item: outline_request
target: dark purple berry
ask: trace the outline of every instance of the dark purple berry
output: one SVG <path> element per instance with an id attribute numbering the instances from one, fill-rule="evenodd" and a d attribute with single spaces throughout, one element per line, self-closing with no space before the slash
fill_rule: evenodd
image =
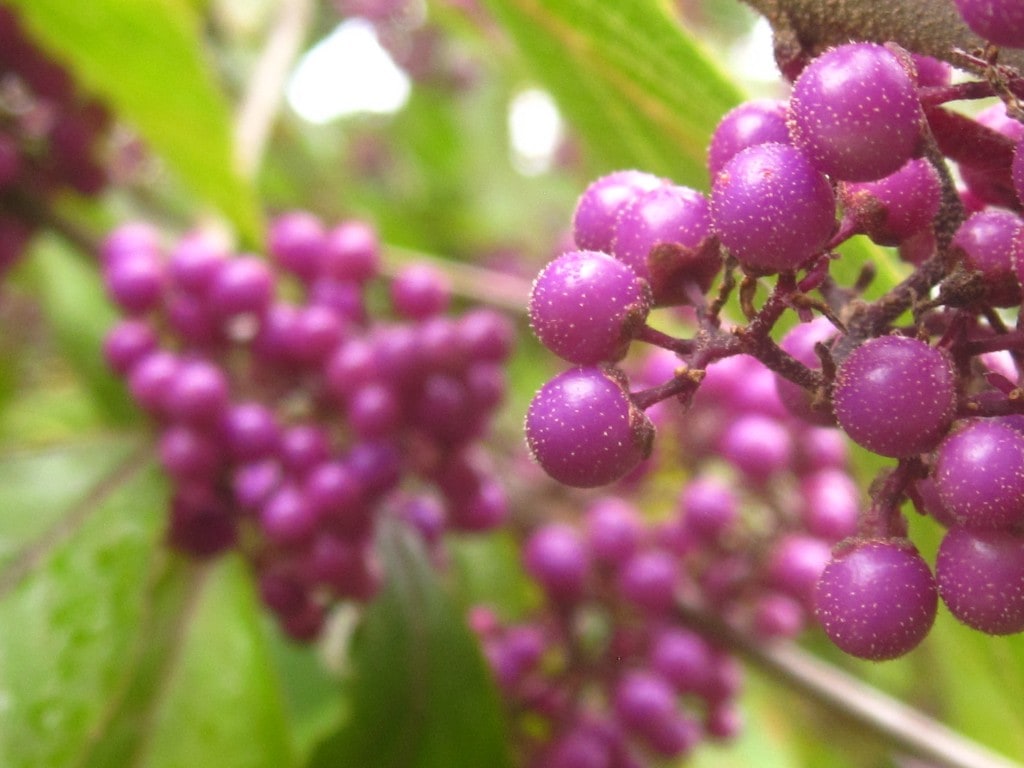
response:
<path id="1" fill-rule="evenodd" d="M 954 526 L 948 530 L 942 541 L 937 555 L 935 572 L 940 597 L 955 617 L 965 624 L 980 631 L 996 635 L 1011 634 L 1024 631 L 1024 539 L 1019 534 L 1006 531 L 974 531 Z"/>

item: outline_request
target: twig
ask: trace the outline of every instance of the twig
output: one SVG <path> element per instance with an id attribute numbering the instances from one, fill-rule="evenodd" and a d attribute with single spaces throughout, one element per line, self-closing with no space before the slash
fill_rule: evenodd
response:
<path id="1" fill-rule="evenodd" d="M 313 16 L 313 0 L 285 0 L 279 4 L 279 14 L 270 29 L 267 41 L 248 80 L 248 86 L 238 109 L 235 133 L 236 160 L 240 170 L 246 176 L 254 176 L 259 168 L 271 127 L 277 114 L 289 70 L 305 39 Z"/>
<path id="2" fill-rule="evenodd" d="M 757 643 L 719 620 L 692 607 L 680 606 L 677 612 L 682 621 L 737 653 L 775 679 L 827 709 L 852 719 L 898 751 L 923 759 L 937 768 L 1022 768 L 1018 764 L 967 738 L 924 714 L 812 655 L 793 644 L 766 645 Z"/>

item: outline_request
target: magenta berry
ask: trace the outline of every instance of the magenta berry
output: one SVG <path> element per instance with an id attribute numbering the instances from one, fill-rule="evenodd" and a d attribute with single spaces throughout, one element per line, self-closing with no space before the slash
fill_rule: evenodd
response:
<path id="1" fill-rule="evenodd" d="M 552 351 L 569 362 L 584 365 L 615 361 L 623 356 L 629 343 L 644 324 L 652 304 L 651 287 L 626 264 L 598 251 L 571 251 L 554 260 L 543 269 L 534 282 L 529 305 L 530 324 L 540 341 Z"/>
<path id="2" fill-rule="evenodd" d="M 959 13 L 971 30 L 984 39 L 997 45 L 1024 49 L 1024 7 L 1014 0 L 954 0 Z"/>
<path id="3" fill-rule="evenodd" d="M 913 80 L 896 56 L 883 46 L 870 43 L 851 43 L 830 50 L 813 60 L 803 71 L 795 83 L 790 101 L 790 131 L 794 144 L 804 152 L 816 168 L 837 180 L 852 181 L 870 181 L 893 173 L 911 158 L 918 144 L 922 117 Z"/>
<path id="4" fill-rule="evenodd" d="M 935 573 L 940 597 L 956 618 L 970 627 L 989 634 L 1003 635 L 1024 631 L 1024 539 L 1019 534 L 1006 531 L 973 531 L 958 527 L 948 529 L 937 554 Z"/>
<path id="5" fill-rule="evenodd" d="M 944 439 L 935 452 L 934 484 L 943 508 L 962 526 L 973 529 L 1007 529 L 1024 522 L 1024 434 L 1005 423 L 990 419 L 977 419 L 968 421 Z"/>
<path id="6" fill-rule="evenodd" d="M 590 184 L 580 197 L 573 218 L 573 231 L 576 247 L 583 250 L 593 250 L 611 253 L 616 221 L 621 210 L 639 194 L 658 187 L 665 183 L 654 175 L 634 170 L 623 170 L 600 178 Z"/>
<path id="7" fill-rule="evenodd" d="M 900 657 L 916 647 L 928 633 L 936 615 L 938 597 L 934 576 L 913 544 L 903 539 L 851 540 L 837 549 L 832 560 L 824 569 L 816 589 L 816 613 L 828 636 L 842 650 L 857 657 L 878 661 Z"/>
<path id="8" fill-rule="evenodd" d="M 750 147 L 736 154 L 716 176 L 712 190 L 712 207 L 715 229 L 722 243 L 745 267 L 762 274 L 796 268 L 822 250 L 835 228 L 835 197 L 827 179 L 813 167 L 800 151 L 787 144 L 767 143 Z"/>
<path id="9" fill-rule="evenodd" d="M 788 105 L 782 101 L 767 99 L 754 99 L 741 104 L 724 115 L 713 132 L 707 151 L 707 163 L 710 176 L 714 178 L 729 160 L 737 153 L 747 147 L 770 142 L 786 144 L 790 142 L 787 123 Z"/>
<path id="10" fill-rule="evenodd" d="M 916 455 L 934 448 L 944 435 L 953 417 L 956 403 L 956 378 L 951 362 L 944 352 L 921 341 L 904 337 L 886 336 L 869 340 L 853 351 L 838 369 L 833 396 L 834 413 L 839 424 L 855 442 L 880 455 L 896 457 Z"/>
<path id="11" fill-rule="evenodd" d="M 624 476 L 650 454 L 653 438 L 653 427 L 646 415 L 633 404 L 623 383 L 613 369 L 590 367 L 572 369 L 557 376 L 542 387 L 534 397 L 528 409 L 525 426 L 528 445 L 534 457 L 550 476 L 565 484 L 578 487 L 591 487 L 608 484 Z"/>

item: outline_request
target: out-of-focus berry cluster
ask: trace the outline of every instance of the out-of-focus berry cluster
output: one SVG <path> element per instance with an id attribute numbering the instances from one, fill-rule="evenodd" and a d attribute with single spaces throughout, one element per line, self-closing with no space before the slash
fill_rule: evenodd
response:
<path id="1" fill-rule="evenodd" d="M 0 277 L 19 258 L 39 223 L 35 212 L 44 208 L 54 196 L 69 191 L 88 196 L 97 195 L 108 181 L 104 168 L 103 145 L 110 126 L 109 114 L 99 102 L 80 93 L 70 73 L 32 42 L 13 10 L 0 3 Z"/>
<path id="2" fill-rule="evenodd" d="M 173 484 L 168 538 L 173 545 L 196 556 L 211 556 L 235 545 L 250 559 L 259 576 L 262 597 L 290 636 L 304 641 L 318 635 L 327 610 L 338 600 L 370 598 L 381 578 L 373 547 L 375 527 L 382 514 L 406 521 L 433 548 L 446 530 L 483 531 L 501 523 L 506 515 L 505 494 L 478 443 L 505 391 L 503 364 L 511 350 L 513 329 L 504 317 L 484 308 L 450 316 L 450 293 L 446 280 L 430 266 L 411 264 L 386 282 L 380 278 L 378 237 L 370 226 L 354 219 L 326 229 L 313 214 L 293 211 L 274 220 L 269 235 L 270 262 L 252 254 L 235 254 L 204 233 L 189 234 L 167 249 L 156 231 L 144 224 L 128 224 L 111 233 L 103 245 L 103 272 L 110 295 L 128 317 L 111 330 L 104 345 L 107 362 L 125 379 L 133 399 L 159 426 L 159 457 Z"/>
<path id="3" fill-rule="evenodd" d="M 849 475 L 845 440 L 836 430 L 812 424 L 788 411 L 781 394 L 787 384 L 754 358 L 743 354 L 713 363 L 685 416 L 667 402 L 651 407 L 650 418 L 661 434 L 650 459 L 618 485 L 619 494 L 592 499 L 578 523 L 547 522 L 532 532 L 523 546 L 526 573 L 539 585 L 543 599 L 535 613 L 512 624 L 503 624 L 495 610 L 479 608 L 471 618 L 518 725 L 524 764 L 540 768 L 564 768 L 575 765 L 640 766 L 655 760 L 685 756 L 704 739 L 721 740 L 734 736 L 741 722 L 735 702 L 741 680 L 739 661 L 678 612 L 678 605 L 716 616 L 763 642 L 798 636 L 813 616 L 815 584 L 831 557 L 832 546 L 855 532 L 861 505 L 859 488 Z M 679 363 L 674 354 L 659 349 L 646 356 L 632 378 L 635 382 L 662 381 Z M 680 477 L 679 490 L 668 506 L 643 484 L 656 471 Z M 662 509 L 645 515 L 639 509 L 652 504 Z"/>

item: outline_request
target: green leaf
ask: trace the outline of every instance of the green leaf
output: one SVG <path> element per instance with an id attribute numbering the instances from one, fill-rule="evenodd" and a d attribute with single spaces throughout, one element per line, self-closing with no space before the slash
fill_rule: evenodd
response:
<path id="1" fill-rule="evenodd" d="M 165 494 L 164 482 L 152 465 L 148 470 L 129 474 L 89 506 L 66 518 L 67 530 L 47 539 L 47 547 L 34 550 L 37 567 L 25 575 L 6 568 L 0 573 L 0 696 L 4 712 L 0 722 L 0 754 L 9 768 L 58 768 L 75 764 L 97 725 L 103 721 L 109 701 L 122 689 L 146 614 L 146 586 L 159 562 L 152 553 L 161 535 Z"/>
<path id="2" fill-rule="evenodd" d="M 89 498 L 101 492 L 117 466 L 122 466 L 132 443 L 120 438 L 99 438 L 73 444 L 67 444 L 34 451 L 21 451 L 0 456 L 0 538 L 0 572 L 18 552 L 68 513 L 74 503 L 89 503 Z"/>
<path id="3" fill-rule="evenodd" d="M 231 219 L 244 237 L 253 243 L 260 242 L 260 218 L 253 189 L 234 168 L 229 107 L 214 80 L 202 47 L 198 19 L 185 5 L 174 0 L 90 0 L 86 4 L 61 0 L 9 0 L 18 10 L 34 37 L 59 61 L 66 63 L 88 91 L 106 100 L 122 118 L 133 124 L 150 146 L 168 162 L 187 185 Z"/>
<path id="4" fill-rule="evenodd" d="M 489 0 L 490 8 L 513 39 L 538 80 L 553 94 L 562 110 L 593 151 L 600 170 L 633 167 L 669 177 L 682 184 L 706 188 L 705 150 L 708 138 L 723 113 L 740 101 L 743 94 L 715 65 L 668 12 L 667 3 L 650 0 L 611 2 L 607 0 Z"/>
<path id="5" fill-rule="evenodd" d="M 105 334 L 117 317 L 115 310 L 105 298 L 105 293 L 98 273 L 56 237 L 41 237 L 25 265 L 25 271 L 54 331 L 59 349 L 87 388 L 108 421 L 121 424 L 130 422 L 137 413 L 130 404 L 123 385 L 108 369 L 100 352 Z"/>
<path id="6" fill-rule="evenodd" d="M 219 768 L 286 768 L 296 763 L 282 692 L 261 620 L 260 607 L 243 561 L 232 556 L 210 566 L 187 610 L 169 670 L 154 693 L 159 697 L 150 704 L 149 729 L 133 764 L 142 768 L 167 768 L 209 766 Z"/>
<path id="7" fill-rule="evenodd" d="M 463 768 L 501 768 L 509 765 L 498 696 L 476 643 L 459 609 L 441 588 L 421 549 L 401 531 L 390 529 L 381 538 L 389 581 L 383 593 L 368 609 L 352 651 L 351 715 L 341 729 L 318 746 L 308 768 Z"/>

